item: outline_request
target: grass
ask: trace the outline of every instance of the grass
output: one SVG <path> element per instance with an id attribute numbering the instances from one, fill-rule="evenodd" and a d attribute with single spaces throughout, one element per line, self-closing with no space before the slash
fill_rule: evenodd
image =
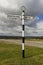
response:
<path id="1" fill-rule="evenodd" d="M 42 41 L 43 43 L 43 39 L 38 39 L 32 38 L 34 39 L 30 38 L 28 38 L 24 40 L 31 41 Z"/>
<path id="2" fill-rule="evenodd" d="M 23 60 L 22 55 L 21 45 L 11 44 L 6 44 L 6 42 L 2 42 L 1 40 L 0 45 L 0 65 L 43 65 L 43 48 L 39 48 L 35 47 L 25 46 L 25 58 Z"/>

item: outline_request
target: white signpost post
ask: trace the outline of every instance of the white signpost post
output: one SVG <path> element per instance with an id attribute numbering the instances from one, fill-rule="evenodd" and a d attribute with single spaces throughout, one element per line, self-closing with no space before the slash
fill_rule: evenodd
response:
<path id="1" fill-rule="evenodd" d="M 26 19 L 32 20 L 34 18 L 31 16 L 26 16 L 25 13 L 25 8 L 26 7 L 22 6 L 22 12 L 21 16 L 19 15 L 8 15 L 9 18 L 19 19 L 17 18 L 21 19 L 22 23 L 22 57 L 25 58 L 25 53 L 24 48 L 25 38 L 24 34 L 25 24 L 24 23 Z"/>

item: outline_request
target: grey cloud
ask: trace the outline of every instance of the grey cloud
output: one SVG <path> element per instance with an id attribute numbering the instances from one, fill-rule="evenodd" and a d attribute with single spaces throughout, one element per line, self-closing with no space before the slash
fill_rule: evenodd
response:
<path id="1" fill-rule="evenodd" d="M 2 7 L 0 8 L 1 10 L 6 12 L 7 11 L 7 13 L 12 13 L 12 14 L 20 14 L 21 13 L 20 11 L 22 11 L 20 9 L 20 7 L 24 5 L 26 7 L 26 12 L 29 15 L 35 16 L 43 12 L 43 6 L 40 1 L 42 1 L 42 0 L 29 0 L 27 1 L 27 0 L 8 0 L 9 3 L 9 7 L 5 9 L 5 8 L 3 8 Z M 16 7 L 16 5 L 18 6 Z M 14 7 L 14 9 L 12 9 Z M 16 7 L 16 8 L 15 8 Z"/>
<path id="2" fill-rule="evenodd" d="M 39 1 L 39 0 L 8 0 L 8 1 L 10 5 L 9 5 L 9 7 L 6 8 L 4 8 L 0 6 L 0 12 L 2 14 L 2 16 L 0 15 L 1 17 L 0 17 L 0 31 L 2 31 L 2 33 L 4 33 L 5 36 L 7 34 L 7 35 L 21 35 L 22 32 L 21 32 L 21 26 L 22 26 L 22 23 L 21 20 L 17 20 L 16 21 L 14 19 L 11 20 L 11 19 L 8 18 L 8 17 L 6 17 L 8 14 L 11 14 L 14 15 L 14 14 L 18 14 L 21 15 L 21 8 L 19 8 L 23 5 L 26 7 L 26 15 L 31 15 L 31 16 L 35 16 L 36 17 L 37 15 L 43 12 L 43 5 L 40 3 L 41 0 Z M 28 36 L 28 35 L 31 35 L 31 33 L 29 33 L 29 28 L 37 28 L 37 25 L 36 24 L 37 22 L 39 22 L 37 18 L 34 21 L 25 21 L 25 24 L 28 28 L 25 29 L 27 32 L 24 34 Z M 33 31 L 30 30 L 32 32 L 32 35 L 34 34 L 35 35 L 36 33 Z M 14 7 L 16 5 L 18 6 L 16 8 Z M 4 13 L 4 16 L 3 16 L 3 13 Z M 0 32 L 1 35 L 1 32 Z M 15 4 L 14 3 L 15 3 Z M 20 26 L 20 27 L 19 26 Z M 35 33 L 35 34 L 34 33 Z"/>
<path id="3" fill-rule="evenodd" d="M 43 11 L 43 6 L 40 2 L 39 0 L 27 0 L 29 1 L 25 0 L 16 0 L 18 1 L 14 0 L 13 2 L 17 3 L 15 5 L 17 4 L 17 8 L 14 9 L 14 12 L 15 10 L 17 14 L 17 10 L 19 12 L 20 11 L 20 7 L 24 5 L 26 8 L 27 14 L 30 15 L 35 16 L 39 14 Z M 13 0 L 9 1 L 11 2 L 11 1 Z"/>

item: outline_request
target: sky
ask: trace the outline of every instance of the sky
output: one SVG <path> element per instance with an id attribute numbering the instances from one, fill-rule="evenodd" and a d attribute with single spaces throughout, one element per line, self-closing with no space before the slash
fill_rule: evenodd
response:
<path id="1" fill-rule="evenodd" d="M 31 20 L 25 20 L 25 36 L 43 36 L 43 0 L 0 0 L 0 35 L 2 36 L 6 35 L 7 36 L 22 36 L 22 23 L 20 19 L 18 19 L 16 20 L 8 17 L 8 14 L 13 15 L 21 15 L 21 11 L 22 13 L 21 8 L 23 6 L 25 6 L 25 15 L 31 16 L 35 17 Z"/>

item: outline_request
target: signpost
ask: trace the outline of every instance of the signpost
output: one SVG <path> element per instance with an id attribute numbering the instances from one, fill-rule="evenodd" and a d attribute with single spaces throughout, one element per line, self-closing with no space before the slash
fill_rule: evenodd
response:
<path id="1" fill-rule="evenodd" d="M 22 7 L 21 10 L 22 8 L 22 12 L 21 16 L 19 15 L 8 15 L 9 18 L 19 19 L 17 18 L 21 19 L 22 23 L 22 57 L 25 58 L 25 53 L 24 49 L 25 39 L 24 32 L 25 28 L 25 24 L 24 23 L 26 19 L 31 20 L 34 18 L 31 16 L 26 16 L 25 13 L 25 7 L 23 5 Z"/>

